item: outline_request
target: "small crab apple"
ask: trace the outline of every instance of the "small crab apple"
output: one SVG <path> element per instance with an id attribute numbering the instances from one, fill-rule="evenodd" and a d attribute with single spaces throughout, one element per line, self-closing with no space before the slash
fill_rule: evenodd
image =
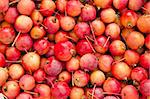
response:
<path id="1" fill-rule="evenodd" d="M 126 52 L 126 47 L 124 43 L 120 40 L 116 40 L 112 41 L 112 42 L 109 47 L 109 49 L 110 53 L 114 56 L 119 56 L 123 54 L 124 54 L 125 50 Z"/>
<path id="2" fill-rule="evenodd" d="M 15 61 L 19 59 L 21 55 L 20 51 L 15 47 L 9 47 L 6 49 L 6 53 L 5 54 L 7 59 L 13 61 Z"/>
<path id="3" fill-rule="evenodd" d="M 108 92 L 113 93 L 120 93 L 121 89 L 121 83 L 117 80 L 114 78 L 108 77 L 104 83 L 103 86 L 104 91 L 110 93 Z"/>
<path id="4" fill-rule="evenodd" d="M 67 71 L 62 71 L 58 76 L 58 81 L 63 81 L 69 83 L 71 80 L 71 74 Z"/>
<path id="5" fill-rule="evenodd" d="M 30 17 L 29 17 L 25 15 L 21 15 L 19 16 L 18 16 L 15 22 L 15 26 L 14 24 L 16 30 L 19 32 L 24 33 L 26 33 L 30 31 L 33 25 L 33 23 Z M 22 24 L 23 23 L 25 24 Z"/>
<path id="6" fill-rule="evenodd" d="M 149 92 L 150 88 L 150 79 L 149 79 L 142 81 L 140 84 L 140 91 L 142 94 L 142 95 L 146 96 L 150 96 L 150 90 Z"/>
<path id="7" fill-rule="evenodd" d="M 74 28 L 74 31 L 77 36 L 82 39 L 87 35 L 91 34 L 90 33 L 90 26 L 85 22 L 80 22 L 76 24 Z"/>
<path id="8" fill-rule="evenodd" d="M 44 27 L 39 26 L 35 26 L 31 29 L 30 34 L 33 39 L 40 39 L 44 37 L 46 33 L 46 30 L 45 32 Z"/>
<path id="9" fill-rule="evenodd" d="M 4 54 L 0 53 L 0 67 L 4 67 L 6 63 L 5 57 Z"/>
<path id="10" fill-rule="evenodd" d="M 141 67 L 134 67 L 136 68 L 132 69 L 131 75 L 131 79 L 135 81 L 142 82 L 144 80 L 148 79 L 148 72 L 146 71 L 147 70 Z"/>
<path id="11" fill-rule="evenodd" d="M 143 46 L 144 45 L 144 41 L 145 41 L 144 35 L 139 32 L 135 31 L 134 31 L 130 33 L 127 38 L 126 43 L 128 47 L 134 50 L 135 50 Z"/>
<path id="12" fill-rule="evenodd" d="M 16 98 L 17 99 L 33 99 L 32 95 L 28 93 L 23 92 L 19 94 Z"/>
<path id="13" fill-rule="evenodd" d="M 40 8 L 40 12 L 41 12 L 43 16 L 51 16 L 54 12 L 56 8 L 56 6 L 53 0 L 42 0 Z"/>
<path id="14" fill-rule="evenodd" d="M 113 65 L 112 64 L 112 68 L 111 73 L 112 71 L 113 76 L 119 80 L 125 80 L 130 77 L 131 72 L 131 68 L 124 62 L 119 62 L 117 63 Z"/>
<path id="15" fill-rule="evenodd" d="M 120 34 L 120 28 L 118 24 L 114 23 L 111 23 L 107 25 L 105 31 L 105 35 L 111 38 L 112 39 L 117 39 Z"/>
<path id="16" fill-rule="evenodd" d="M 125 8 L 126 8 L 127 4 L 128 4 L 128 0 L 113 0 L 113 4 L 115 8 L 121 10 Z"/>
<path id="17" fill-rule="evenodd" d="M 20 91 L 20 88 L 18 83 L 14 81 L 7 81 L 2 87 L 2 91 L 4 94 L 5 95 L 10 99 L 14 99 L 15 97 L 19 95 Z"/>
<path id="18" fill-rule="evenodd" d="M 53 98 L 56 99 L 60 99 L 61 96 L 62 99 L 66 99 L 70 94 L 70 92 L 71 90 L 66 82 L 58 82 L 54 84 L 54 87 L 52 87 L 51 92 Z M 63 91 L 62 92 L 62 90 L 63 90 Z"/>
<path id="19" fill-rule="evenodd" d="M 106 1 L 102 0 L 93 0 L 96 6 L 100 8 L 107 8 L 111 7 L 113 0 L 104 0 Z"/>
<path id="20" fill-rule="evenodd" d="M 17 5 L 17 9 L 20 14 L 27 15 L 31 15 L 31 14 L 35 8 L 35 4 L 34 1 L 30 0 L 20 0 Z"/>
<path id="21" fill-rule="evenodd" d="M 64 13 L 66 8 L 67 0 L 56 0 L 56 6 L 58 10 L 62 13 Z"/>
<path id="22" fill-rule="evenodd" d="M 111 70 L 111 66 L 113 62 L 113 60 L 112 56 L 108 55 L 104 54 L 106 55 L 102 55 L 98 58 L 99 68 L 101 70 L 104 72 L 110 72 Z M 106 61 L 108 62 L 105 62 Z"/>
<path id="23" fill-rule="evenodd" d="M 68 33 L 61 30 L 59 31 L 55 34 L 55 41 L 56 43 L 66 41 L 68 41 Z"/>
<path id="24" fill-rule="evenodd" d="M 7 82 L 5 81 L 7 80 L 9 75 L 8 74 L 8 70 L 5 68 L 0 67 L 0 79 L 1 77 L 0 83 L 0 87 Z"/>
<path id="25" fill-rule="evenodd" d="M 0 29 L 0 42 L 2 42 L 4 44 L 8 44 L 12 43 L 15 38 L 16 32 L 15 34 L 14 28 L 10 27 L 4 27 Z"/>
<path id="26" fill-rule="evenodd" d="M 150 16 L 148 15 L 143 15 L 139 17 L 137 21 L 137 26 L 140 31 L 144 33 L 150 33 L 150 27 L 149 29 L 150 25 L 150 21 L 149 23 L 150 19 Z"/>
<path id="27" fill-rule="evenodd" d="M 84 92 L 83 88 L 77 87 L 73 87 L 71 90 L 70 95 L 70 99 L 81 99 L 84 94 Z"/>
<path id="28" fill-rule="evenodd" d="M 75 21 L 74 18 L 73 18 L 69 16 L 64 16 L 60 18 L 60 24 L 61 28 L 65 31 L 69 31 L 73 29 L 75 25 Z"/>
<path id="29" fill-rule="evenodd" d="M 54 57 L 49 57 L 48 60 L 47 60 L 45 65 L 44 66 L 44 71 L 50 76 L 56 76 L 61 72 L 63 67 L 61 62 Z"/>
<path id="30" fill-rule="evenodd" d="M 81 14 L 80 15 L 82 20 L 85 21 L 91 21 L 95 19 L 96 17 L 96 8 L 95 10 L 94 6 L 86 4 L 83 8 L 82 7 Z"/>
<path id="31" fill-rule="evenodd" d="M 136 51 L 132 50 L 126 50 L 124 54 L 125 61 L 124 59 L 124 61 L 129 65 L 133 65 L 133 66 L 137 64 L 139 61 L 140 56 Z"/>
<path id="32" fill-rule="evenodd" d="M 44 39 L 40 39 L 36 41 L 35 41 L 33 45 L 33 46 L 35 50 L 35 52 L 36 50 L 39 55 L 43 55 L 47 53 L 49 50 L 50 46 L 50 42 L 48 40 Z"/>
<path id="33" fill-rule="evenodd" d="M 150 53 L 148 52 L 143 54 L 140 56 L 140 65 L 146 69 L 150 68 L 150 60 L 149 62 L 150 58 Z"/>
<path id="34" fill-rule="evenodd" d="M 60 26 L 59 20 L 54 16 L 50 16 L 46 18 L 45 18 L 43 22 L 44 26 L 48 27 L 47 28 L 46 31 L 51 34 L 53 34 L 57 32 L 59 30 Z"/>
<path id="35" fill-rule="evenodd" d="M 111 23 L 115 21 L 117 17 L 116 14 L 116 12 L 111 8 L 106 8 L 108 9 L 103 9 L 100 14 L 100 16 L 101 20 L 105 23 Z"/>
<path id="36" fill-rule="evenodd" d="M 35 86 L 35 80 L 33 76 L 26 74 L 22 76 L 19 81 L 19 85 L 21 89 L 26 90 L 32 90 Z"/>
<path id="37" fill-rule="evenodd" d="M 103 34 L 105 30 L 105 24 L 103 23 L 104 22 L 98 19 L 95 19 L 95 20 L 91 22 L 92 28 L 93 26 L 94 34 L 97 36 L 99 36 Z"/>
<path id="38" fill-rule="evenodd" d="M 122 99 L 139 99 L 139 94 L 137 89 L 132 85 L 126 85 L 126 86 L 122 88 L 121 93 L 121 95 Z"/>
<path id="39" fill-rule="evenodd" d="M 66 5 L 66 11 L 68 15 L 74 17 L 80 15 L 81 11 L 81 5 L 80 1 L 76 0 L 69 0 Z"/>
<path id="40" fill-rule="evenodd" d="M 31 72 L 29 73 L 36 71 L 40 66 L 40 57 L 37 53 L 33 52 L 29 52 L 23 56 L 22 59 L 22 64 L 25 70 Z"/>
<path id="41" fill-rule="evenodd" d="M 0 13 L 3 12 L 7 11 L 9 7 L 9 0 L 1 0 L 0 3 Z"/>
<path id="42" fill-rule="evenodd" d="M 103 72 L 99 70 L 95 70 L 97 71 L 93 71 L 90 76 L 90 80 L 93 85 L 95 84 L 96 86 L 100 86 L 104 83 L 105 79 L 105 76 Z"/>
<path id="43" fill-rule="evenodd" d="M 81 69 L 89 71 L 92 71 L 96 69 L 98 65 L 98 60 L 96 56 L 90 53 L 88 53 L 84 55 L 80 58 L 80 65 Z M 89 62 L 89 60 L 90 60 L 90 61 Z"/>
<path id="44" fill-rule="evenodd" d="M 75 71 L 75 73 L 73 75 L 73 80 L 74 84 L 78 87 L 83 87 L 87 85 L 89 81 L 89 74 L 81 70 L 79 70 Z"/>
<path id="45" fill-rule="evenodd" d="M 34 25 L 38 25 L 42 23 L 43 21 L 43 17 L 41 13 L 37 10 L 34 10 L 31 15 L 31 19 L 32 19 Z"/>
<path id="46" fill-rule="evenodd" d="M 37 99 L 45 99 L 46 98 L 46 99 L 50 99 L 45 97 L 50 97 L 50 94 L 51 94 L 51 90 L 50 90 L 50 87 L 47 85 L 46 84 L 38 84 L 35 86 L 34 91 L 35 93 L 38 93 L 34 95 L 34 97 L 36 99 L 37 98 Z M 38 94 L 38 95 L 37 95 Z"/>
<path id="47" fill-rule="evenodd" d="M 75 47 L 72 42 L 68 41 L 63 41 L 65 42 L 60 42 L 56 44 L 55 43 L 54 49 L 54 53 L 57 59 L 61 60 L 62 61 L 67 61 L 71 59 L 71 57 L 75 55 L 76 54 Z"/>
<path id="48" fill-rule="evenodd" d="M 136 24 L 138 19 L 138 15 L 136 14 L 137 13 L 132 10 L 128 10 L 124 12 L 121 16 L 120 20 L 122 25 L 126 28 L 131 28 L 135 26 L 136 26 Z"/>
<path id="49" fill-rule="evenodd" d="M 12 24 L 15 23 L 16 18 L 20 15 L 19 14 L 17 10 L 17 8 L 13 7 L 9 7 L 4 17 L 4 20 L 7 22 Z"/>
<path id="50" fill-rule="evenodd" d="M 32 49 L 33 41 L 30 35 L 28 34 L 20 34 L 20 35 L 16 41 L 15 44 L 16 48 L 21 51 L 25 51 L 30 49 L 31 47 Z"/>
<path id="51" fill-rule="evenodd" d="M 143 5 L 144 4 L 144 0 L 135 0 L 137 1 L 133 0 L 129 0 L 128 4 L 128 8 L 132 10 L 138 11 Z"/>
<path id="52" fill-rule="evenodd" d="M 78 58 L 77 57 L 73 57 L 68 61 L 66 63 L 66 67 L 67 71 L 72 72 L 78 70 L 80 65 L 79 63 L 80 63 Z"/>
<path id="53" fill-rule="evenodd" d="M 78 54 L 82 56 L 83 55 L 88 53 L 92 53 L 93 52 L 88 42 L 86 41 L 88 40 L 83 39 L 81 40 L 79 40 L 76 45 L 76 50 Z"/>
<path id="54" fill-rule="evenodd" d="M 110 43 L 109 39 L 106 38 L 106 36 L 102 35 L 100 36 L 99 36 L 96 38 L 97 42 L 97 44 L 94 43 L 94 47 L 96 51 L 103 54 L 108 50 Z M 106 44 L 106 42 L 107 42 L 107 43 Z"/>
<path id="55" fill-rule="evenodd" d="M 10 76 L 13 80 L 17 80 L 22 76 L 23 76 L 25 72 L 24 71 L 24 67 L 23 69 L 22 65 L 18 64 L 14 64 L 10 65 L 8 72 Z"/>
<path id="56" fill-rule="evenodd" d="M 39 69 L 34 72 L 33 76 L 36 82 L 40 83 L 44 81 L 46 76 L 46 74 L 44 70 L 43 69 Z"/>

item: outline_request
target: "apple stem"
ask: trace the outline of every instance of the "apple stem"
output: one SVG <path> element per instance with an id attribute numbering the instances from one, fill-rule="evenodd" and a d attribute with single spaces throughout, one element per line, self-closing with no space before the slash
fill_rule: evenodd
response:
<path id="1" fill-rule="evenodd" d="M 20 1 L 21 0 L 15 0 L 11 2 L 8 4 L 11 5 Z"/>
<path id="2" fill-rule="evenodd" d="M 91 37 L 87 36 L 88 39 L 94 42 L 94 41 Z"/>
<path id="3" fill-rule="evenodd" d="M 54 87 L 54 86 L 53 82 L 46 77 L 44 78 L 48 80 L 48 83 L 49 81 L 52 86 L 53 89 Z"/>
<path id="4" fill-rule="evenodd" d="M 25 47 L 24 50 L 27 54 L 28 52 L 26 48 Z"/>
<path id="5" fill-rule="evenodd" d="M 31 91 L 24 90 L 25 93 L 33 94 L 34 95 L 38 95 L 38 93 L 34 92 L 29 92 Z"/>
<path id="6" fill-rule="evenodd" d="M 17 61 L 12 61 L 6 60 L 7 63 L 21 63 L 22 61 L 21 60 Z"/>
<path id="7" fill-rule="evenodd" d="M 108 94 L 106 95 L 110 94 L 114 95 L 121 96 L 121 94 L 109 92 L 102 92 L 102 94 Z"/>
<path id="8" fill-rule="evenodd" d="M 92 99 L 94 99 L 94 94 L 96 86 L 96 85 L 95 83 L 92 91 Z"/>
<path id="9" fill-rule="evenodd" d="M 72 86 L 74 86 L 74 84 L 73 77 L 74 79 L 73 75 L 74 75 L 72 70 Z"/>
<path id="10" fill-rule="evenodd" d="M 72 37 L 65 35 L 65 37 L 71 40 L 75 41 Z"/>
<path id="11" fill-rule="evenodd" d="M 109 35 L 106 41 L 103 46 L 103 48 L 106 47 L 107 44 L 110 38 L 110 37 Z"/>
<path id="12" fill-rule="evenodd" d="M 125 58 L 123 58 L 121 59 L 116 61 L 111 64 L 116 64 L 117 63 L 125 60 Z"/>
<path id="13" fill-rule="evenodd" d="M 66 6 L 65 9 L 65 16 L 67 16 Z"/>
<path id="14" fill-rule="evenodd" d="M 14 39 L 12 46 L 11 44 L 12 48 L 15 44 L 21 33 L 22 32 L 19 32 L 16 37 L 15 40 Z"/>
<path id="15" fill-rule="evenodd" d="M 49 28 L 44 25 L 45 24 L 40 23 L 39 24 L 46 29 L 47 29 Z"/>
<path id="16" fill-rule="evenodd" d="M 87 93 L 91 96 L 92 96 L 92 95 L 93 94 L 88 91 Z M 94 95 L 93 95 L 94 98 L 99 99 L 99 98 Z"/>
<path id="17" fill-rule="evenodd" d="M 91 23 L 92 22 L 89 22 L 92 34 L 94 39 L 94 43 L 97 45 L 98 44 L 94 33 L 93 27 Z"/>
<path id="18" fill-rule="evenodd" d="M 96 53 L 96 52 L 88 39 L 86 35 L 85 38 L 87 41 L 93 52 Z"/>
<path id="19" fill-rule="evenodd" d="M 149 10 L 144 7 L 141 7 L 142 9 L 146 11 L 150 14 L 150 12 L 148 11 Z"/>

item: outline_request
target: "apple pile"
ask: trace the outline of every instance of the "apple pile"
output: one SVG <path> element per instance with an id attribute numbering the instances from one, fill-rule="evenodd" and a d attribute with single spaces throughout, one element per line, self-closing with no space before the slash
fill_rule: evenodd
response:
<path id="1" fill-rule="evenodd" d="M 150 99 L 150 0 L 0 0 L 0 99 L 4 98 L 7 99 Z"/>

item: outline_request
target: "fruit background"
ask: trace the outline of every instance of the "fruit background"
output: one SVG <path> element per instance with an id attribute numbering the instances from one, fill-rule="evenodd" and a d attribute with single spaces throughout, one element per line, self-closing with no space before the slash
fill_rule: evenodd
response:
<path id="1" fill-rule="evenodd" d="M 150 99 L 150 25 L 150 0 L 0 0 L 0 99 Z"/>

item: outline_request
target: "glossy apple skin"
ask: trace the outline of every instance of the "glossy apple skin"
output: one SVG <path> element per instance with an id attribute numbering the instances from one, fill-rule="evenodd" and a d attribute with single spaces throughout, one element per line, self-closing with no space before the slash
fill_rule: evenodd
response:
<path id="1" fill-rule="evenodd" d="M 88 4 L 86 5 L 82 8 L 81 13 L 80 15 L 82 20 L 85 21 L 91 21 L 95 19 L 96 17 L 96 9 L 93 7 L 95 6 L 89 5 Z"/>
<path id="2" fill-rule="evenodd" d="M 149 62 L 150 57 L 150 53 L 148 52 L 149 53 L 145 53 L 140 56 L 140 64 L 143 68 L 147 69 L 150 68 L 150 60 Z"/>
<path id="3" fill-rule="evenodd" d="M 15 38 L 16 34 L 13 28 L 11 27 L 4 27 L 0 29 L 0 42 L 2 42 L 4 44 L 8 44 L 12 43 Z"/>
<path id="4" fill-rule="evenodd" d="M 4 16 L 5 21 L 12 24 L 16 22 L 15 21 L 19 14 L 16 8 L 14 7 L 10 7 L 7 11 L 5 17 Z"/>
<path id="5" fill-rule="evenodd" d="M 128 10 L 124 12 L 121 16 L 120 20 L 122 25 L 126 28 L 131 28 L 135 26 L 136 26 L 137 21 L 138 19 L 138 15 L 132 10 Z"/>
<path id="6" fill-rule="evenodd" d="M 132 70 L 131 75 L 131 79 L 137 81 L 137 82 L 141 82 L 147 79 L 148 79 L 148 72 L 146 71 L 147 70 L 141 67 L 136 67 Z"/>
<path id="7" fill-rule="evenodd" d="M 37 53 L 33 52 L 30 52 L 26 54 L 22 57 L 22 64 L 25 70 L 31 73 L 32 72 L 37 71 L 35 70 L 39 69 L 40 65 L 40 57 Z"/>
<path id="8" fill-rule="evenodd" d="M 90 33 L 90 28 L 88 24 L 84 22 L 80 22 L 76 24 L 74 28 L 74 31 L 77 36 L 82 39 L 87 35 L 91 34 Z"/>
<path id="9" fill-rule="evenodd" d="M 60 23 L 58 19 L 54 16 L 50 16 L 46 18 L 45 18 L 43 22 L 44 26 L 45 26 L 47 27 L 46 31 L 51 34 L 55 34 L 59 29 L 60 27 Z"/>
<path id="10" fill-rule="evenodd" d="M 72 56 L 76 54 L 75 47 L 72 42 L 68 41 L 63 41 L 65 42 L 60 42 L 56 44 L 55 43 L 54 49 L 54 53 L 57 59 L 58 59 L 62 61 L 66 61 L 70 60 Z"/>
<path id="11" fill-rule="evenodd" d="M 49 57 L 45 65 L 44 66 L 44 71 L 50 76 L 56 76 L 61 72 L 63 67 L 61 62 L 55 58 L 53 57 Z"/>
<path id="12" fill-rule="evenodd" d="M 135 99 L 139 99 L 139 94 L 136 88 L 132 85 L 126 85 L 121 91 L 122 99 L 129 99 L 130 98 Z"/>
<path id="13" fill-rule="evenodd" d="M 15 97 L 19 95 L 20 91 L 20 88 L 18 83 L 14 81 L 9 81 L 5 83 L 2 88 L 3 93 L 10 99 L 14 99 Z"/>
<path id="14" fill-rule="evenodd" d="M 66 82 L 59 82 L 55 83 L 53 88 L 51 90 L 52 94 L 51 92 L 52 96 L 53 97 L 55 98 L 53 99 L 60 99 L 61 96 L 62 99 L 66 99 L 70 94 L 70 92 L 71 90 Z M 63 89 L 63 93 L 62 91 Z"/>
<path id="15" fill-rule="evenodd" d="M 149 80 L 145 80 L 140 83 L 140 91 L 142 94 L 142 95 L 146 96 L 150 96 L 150 91 L 149 93 L 150 87 L 149 88 L 150 84 L 150 80 L 148 79 Z"/>
<path id="16" fill-rule="evenodd" d="M 81 3 L 79 1 L 75 0 L 69 0 L 66 5 L 66 8 L 67 14 L 73 17 L 78 16 L 81 12 Z"/>
<path id="17" fill-rule="evenodd" d="M 150 33 L 150 27 L 149 29 L 150 25 L 150 22 L 149 24 L 150 18 L 150 16 L 148 15 L 142 15 L 142 17 L 141 15 L 137 21 L 137 26 L 139 30 L 143 33 L 147 34 Z"/>
<path id="18" fill-rule="evenodd" d="M 43 16 L 51 16 L 54 12 L 56 8 L 56 6 L 54 2 L 55 1 L 49 0 L 42 0 L 40 8 L 41 11 L 39 12 L 41 12 Z"/>

